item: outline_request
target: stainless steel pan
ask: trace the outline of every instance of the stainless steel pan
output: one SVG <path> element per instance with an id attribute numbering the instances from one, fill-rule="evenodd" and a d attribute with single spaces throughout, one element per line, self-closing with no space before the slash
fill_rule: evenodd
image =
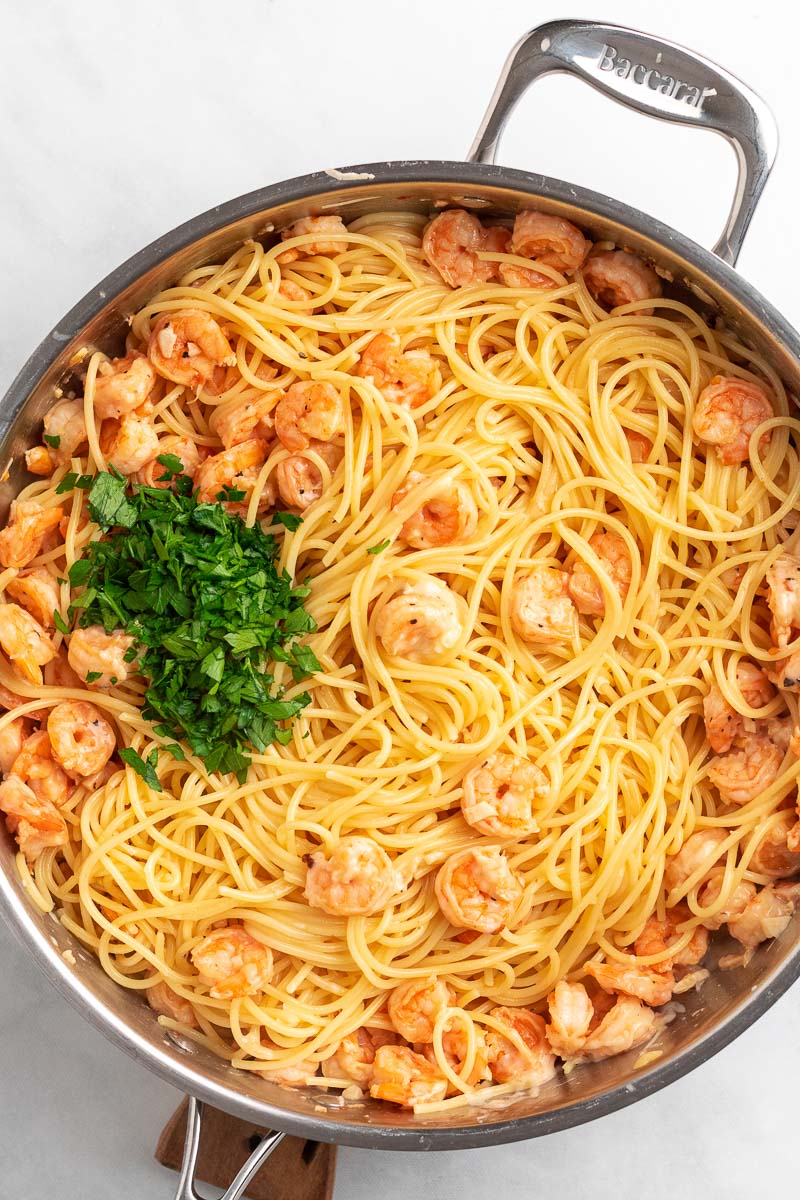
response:
<path id="1" fill-rule="evenodd" d="M 267 187 L 209 211 L 163 236 L 112 273 L 65 316 L 23 367 L 0 408 L 3 461 L 13 457 L 6 502 L 25 477 L 18 456 L 31 442 L 56 383 L 68 375 L 73 353 L 85 344 L 116 352 L 122 341 L 125 317 L 187 269 L 225 255 L 245 238 L 263 238 L 303 215 L 337 211 L 347 219 L 377 208 L 397 207 L 426 213 L 450 203 L 507 216 L 530 206 L 570 218 L 596 239 L 606 238 L 649 257 L 694 302 L 719 313 L 770 360 L 795 394 L 800 393 L 800 344 L 796 333 L 772 306 L 732 269 L 776 152 L 777 137 L 770 111 L 745 85 L 715 65 L 685 49 L 632 30 L 584 22 L 557 21 L 532 30 L 512 51 L 467 162 L 426 161 L 373 164 L 348 171 L 326 171 Z M 714 974 L 700 994 L 686 998 L 686 1011 L 662 1032 L 657 1061 L 637 1067 L 637 1052 L 585 1067 L 503 1107 L 479 1107 L 423 1117 L 366 1102 L 348 1104 L 315 1091 L 289 1091 L 228 1067 L 224 1062 L 194 1046 L 178 1046 L 138 995 L 117 987 L 53 916 L 36 913 L 19 885 L 10 837 L 0 844 L 0 904 L 10 925 L 63 994 L 106 1035 L 152 1071 L 193 1097 L 179 1200 L 189 1200 L 204 1101 L 274 1130 L 356 1146 L 407 1149 L 472 1147 L 539 1136 L 606 1114 L 658 1089 L 697 1066 L 750 1026 L 800 974 L 798 923 L 776 942 L 764 946 L 745 970 Z M 709 251 L 651 217 L 614 200 L 551 178 L 492 165 L 498 141 L 513 106 L 531 82 L 553 71 L 569 72 L 642 114 L 718 132 L 734 146 L 740 173 L 729 217 L 715 251 Z M 280 1136 L 265 1141 L 226 1196 L 233 1200 Z"/>

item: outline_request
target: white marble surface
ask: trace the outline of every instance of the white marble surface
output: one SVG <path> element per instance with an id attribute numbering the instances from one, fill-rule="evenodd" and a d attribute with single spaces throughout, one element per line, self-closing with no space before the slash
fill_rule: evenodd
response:
<path id="1" fill-rule="evenodd" d="M 469 144 L 506 52 L 527 26 L 568 9 L 521 0 L 338 0 L 337 4 L 304 0 L 140 0 L 130 7 L 107 0 L 0 0 L 3 58 L 0 80 L 0 385 L 5 386 L 33 346 L 79 296 L 124 258 L 161 232 L 210 205 L 263 184 L 320 167 L 403 157 L 461 157 Z M 500 1186 L 510 1194 L 663 1200 L 787 1194 L 796 1186 L 797 1080 L 800 1075 L 800 1010 L 796 988 L 752 1029 L 705 1067 L 656 1096 L 584 1128 L 513 1147 L 430 1156 L 382 1155 L 345 1149 L 340 1156 L 336 1200 L 373 1197 L 377 1178 L 384 1199 L 482 1197 Z M 23 951 L 0 928 L 0 1023 L 4 1048 L 0 1082 L 0 1196 L 15 1200 L 130 1200 L 169 1200 L 175 1179 L 151 1160 L 157 1133 L 180 1097 L 104 1041 L 53 993 Z M 730 152 L 708 136 L 642 121 L 562 79 L 549 79 L 522 103 L 501 152 L 502 161 L 575 180 L 630 200 L 710 244 L 722 221 L 734 177 Z M 605 0 L 597 16 L 640 26 L 694 46 L 743 76 L 772 103 L 785 135 L 779 162 L 740 260 L 740 269 L 796 322 L 800 320 L 794 256 L 800 152 L 794 49 L 800 40 L 800 11 L 783 5 L 779 22 L 767 24 L 755 2 L 728 0 L 666 6 L 653 0 Z"/>

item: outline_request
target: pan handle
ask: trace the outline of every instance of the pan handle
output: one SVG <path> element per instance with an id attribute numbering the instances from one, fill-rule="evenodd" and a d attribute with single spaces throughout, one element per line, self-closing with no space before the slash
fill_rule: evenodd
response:
<path id="1" fill-rule="evenodd" d="M 190 1096 L 187 1117 L 187 1125 L 182 1166 L 175 1200 L 203 1200 L 195 1189 L 195 1173 L 200 1145 L 204 1107 L 202 1102 Z M 219 1200 L 239 1200 L 244 1195 L 245 1189 L 256 1173 L 282 1140 L 285 1134 L 278 1132 L 270 1132 L 262 1139 Z"/>
<path id="2" fill-rule="evenodd" d="M 736 261 L 745 235 L 772 166 L 778 147 L 777 125 L 767 104 L 739 79 L 707 59 L 683 47 L 633 29 L 588 21 L 558 20 L 538 26 L 525 35 L 510 53 L 468 158 L 472 162 L 493 163 L 504 127 L 518 100 L 536 79 L 555 72 L 568 72 L 631 109 L 650 116 L 719 133 L 733 146 L 737 157 L 738 179 L 730 214 L 714 252 L 732 266 Z"/>

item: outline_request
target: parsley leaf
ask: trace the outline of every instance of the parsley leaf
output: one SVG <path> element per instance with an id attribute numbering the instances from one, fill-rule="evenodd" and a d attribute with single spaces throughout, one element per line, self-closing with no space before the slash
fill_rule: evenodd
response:
<path id="1" fill-rule="evenodd" d="M 58 610 L 53 610 L 53 622 L 55 626 L 62 634 L 67 635 L 70 633 L 69 625 L 66 623 Z"/>
<path id="2" fill-rule="evenodd" d="M 131 747 L 126 747 L 119 750 L 119 755 L 123 762 L 134 770 L 153 791 L 162 792 L 163 788 L 156 773 L 154 765 L 150 760 L 153 756 L 149 756 L 147 761 L 143 760 L 139 754 Z"/>
<path id="3" fill-rule="evenodd" d="M 303 519 L 298 515 L 282 511 L 273 513 L 272 524 L 275 525 L 281 524 L 290 532 L 296 531 L 302 523 Z"/>
<path id="4" fill-rule="evenodd" d="M 367 549 L 367 553 L 371 555 L 377 555 L 390 546 L 390 539 L 387 539 Z"/>
<path id="5" fill-rule="evenodd" d="M 183 464 L 180 458 L 173 454 L 161 454 L 157 456 L 157 461 L 166 468 L 165 469 L 169 476 L 181 475 L 183 472 Z"/>
<path id="6" fill-rule="evenodd" d="M 124 478 L 107 473 L 100 473 L 96 477 L 88 498 L 89 511 L 93 520 L 105 530 L 120 526 L 130 528 L 137 522 L 137 509 L 126 496 L 126 482 Z"/>
<path id="7" fill-rule="evenodd" d="M 50 447 L 55 449 L 59 448 L 61 440 L 60 435 L 53 435 L 43 434 L 43 442 Z"/>

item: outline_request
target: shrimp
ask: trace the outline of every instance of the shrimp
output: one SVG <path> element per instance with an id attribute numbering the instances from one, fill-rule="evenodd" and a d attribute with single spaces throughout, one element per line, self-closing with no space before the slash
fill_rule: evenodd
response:
<path id="1" fill-rule="evenodd" d="M 647 462 L 653 450 L 653 444 L 651 440 L 644 435 L 636 431 L 625 429 L 623 432 L 628 444 L 632 464 L 642 464 Z"/>
<path id="2" fill-rule="evenodd" d="M 537 1087 L 549 1081 L 555 1074 L 555 1057 L 546 1038 L 546 1023 L 542 1017 L 524 1008 L 514 1008 L 499 1006 L 490 1010 L 489 1016 L 499 1023 L 507 1032 L 502 1034 L 493 1028 L 488 1028 L 485 1035 L 488 1051 L 488 1062 L 493 1080 L 498 1083 L 518 1081 L 528 1087 Z"/>
<path id="3" fill-rule="evenodd" d="M 795 825 L 795 813 L 784 809 L 778 815 L 776 820 L 763 832 L 758 828 L 751 838 L 756 844 L 756 848 L 747 866 L 750 871 L 776 879 L 788 877 L 800 871 L 800 851 L 792 849 L 789 843 L 789 836 Z"/>
<path id="4" fill-rule="evenodd" d="M 783 553 L 766 573 L 766 581 L 768 586 L 767 603 L 772 615 L 772 638 L 780 649 L 787 646 L 795 630 L 800 629 L 800 558 L 788 553 Z"/>
<path id="5" fill-rule="evenodd" d="M 522 757 L 500 753 L 495 753 L 481 763 L 471 768 L 464 777 L 461 805 L 464 818 L 471 827 L 490 837 L 522 837 L 536 831 L 538 826 L 533 813 L 533 804 L 548 797 L 550 793 L 550 782 L 547 776 L 539 767 Z"/>
<path id="6" fill-rule="evenodd" d="M 649 918 L 634 945 L 635 954 L 629 957 L 627 962 L 608 961 L 586 963 L 584 969 L 605 991 L 621 993 L 638 998 L 650 1006 L 657 1007 L 669 1002 L 677 982 L 672 967 L 695 966 L 703 960 L 708 948 L 708 932 L 701 925 L 695 928 L 688 943 L 682 949 L 651 964 L 638 963 L 635 958 L 662 955 L 681 937 L 677 927 L 691 918 L 691 913 L 684 904 L 666 912 L 663 922 L 654 916 Z"/>
<path id="7" fill-rule="evenodd" d="M 177 435 L 169 435 L 159 439 L 156 455 L 143 465 L 133 476 L 135 482 L 144 486 L 160 488 L 170 488 L 172 479 L 163 463 L 158 459 L 168 455 L 176 457 L 180 460 L 182 474 L 193 480 L 201 461 L 200 453 L 197 443 L 188 438 Z"/>
<path id="8" fill-rule="evenodd" d="M 390 1031 L 377 1028 L 360 1027 L 351 1034 L 345 1036 L 330 1057 L 321 1062 L 322 1074 L 328 1078 L 350 1080 L 364 1090 L 368 1090 L 373 1081 L 375 1056 L 378 1049 L 385 1045 L 394 1045 L 398 1042 L 396 1035 Z"/>
<path id="9" fill-rule="evenodd" d="M 700 871 L 699 881 L 706 880 L 720 857 L 720 846 L 728 838 L 728 832 L 720 828 L 711 828 L 698 831 L 688 838 L 677 853 L 668 858 L 663 880 L 667 891 L 671 892 L 680 887 Z"/>
<path id="10" fill-rule="evenodd" d="M 406 585 L 380 609 L 374 620 L 375 632 L 387 654 L 393 657 L 402 657 L 418 663 L 430 663 L 438 661 L 456 646 L 463 633 L 463 602 L 444 582 L 433 576 L 426 576 Z"/>
<path id="11" fill-rule="evenodd" d="M 233 365 L 216 367 L 211 377 L 203 386 L 203 391 L 210 396 L 218 396 L 238 385 L 244 380 L 245 386 L 249 388 L 256 386 L 251 384 L 249 378 L 244 378 L 237 359 Z M 258 358 L 258 366 L 252 366 L 258 356 L 254 354 L 248 364 L 251 372 L 260 382 L 269 383 L 274 379 L 277 373 L 276 367 L 268 360 L 264 358 Z"/>
<path id="12" fill-rule="evenodd" d="M 348 231 L 339 215 L 322 215 L 302 218 L 281 232 L 281 237 L 284 241 L 296 237 L 313 235 L 314 240 L 301 247 L 291 247 L 276 255 L 276 261 L 283 265 L 290 263 L 305 255 L 336 255 L 344 250 Z"/>
<path id="13" fill-rule="evenodd" d="M 300 305 L 304 307 L 292 307 L 287 314 L 287 318 L 294 314 L 310 315 L 314 306 L 311 293 L 305 288 L 291 280 L 281 279 L 278 290 L 278 294 L 284 300 L 293 305 Z"/>
<path id="14" fill-rule="evenodd" d="M 118 418 L 140 408 L 147 400 L 156 383 L 157 376 L 152 364 L 145 355 L 133 353 L 122 357 L 101 363 L 97 372 L 94 385 L 93 402 L 95 414 L 99 419 Z"/>
<path id="15" fill-rule="evenodd" d="M 34 502 L 16 502 L 12 503 L 10 515 L 10 522 L 0 533 L 0 564 L 5 567 L 12 567 L 20 569 L 26 566 L 40 553 L 43 539 L 48 532 L 58 526 L 63 516 L 62 507 L 44 508 Z"/>
<path id="16" fill-rule="evenodd" d="M 657 1029 L 658 1021 L 655 1013 L 638 999 L 625 995 L 620 996 L 610 1010 L 597 1023 L 594 1006 L 583 984 L 561 980 L 548 998 L 550 1021 L 547 1027 L 547 1036 L 552 1050 L 562 1058 L 595 1061 L 625 1052 L 649 1040 Z"/>
<path id="17" fill-rule="evenodd" d="M 0 811 L 6 815 L 9 830 L 15 835 L 18 845 L 30 866 L 45 849 L 64 847 L 68 841 L 68 830 L 64 818 L 52 803 L 39 799 L 32 789 L 16 776 L 10 776 L 0 784 Z"/>
<path id="18" fill-rule="evenodd" d="M 36 445 L 25 451 L 25 462 L 27 470 L 32 474 L 42 477 L 50 476 L 55 469 L 56 464 L 47 445 Z"/>
<path id="19" fill-rule="evenodd" d="M 634 944 L 635 955 L 647 957 L 663 953 L 681 939 L 680 927 L 693 917 L 687 905 L 680 904 L 666 910 L 664 920 L 654 916 L 649 917 Z M 708 937 L 705 929 L 698 926 L 691 931 L 691 937 L 685 946 L 671 954 L 663 960 L 665 969 L 675 966 L 694 966 L 701 962 L 708 950 Z"/>
<path id="20" fill-rule="evenodd" d="M 490 278 L 499 278 L 506 286 L 516 288 L 547 288 L 555 286 L 552 278 L 541 273 L 509 262 L 492 262 L 493 270 Z M 512 236 L 511 231 L 502 226 L 490 226 L 484 228 L 480 250 L 485 253 L 502 254 L 508 253 Z M 486 260 L 488 265 L 491 260 Z"/>
<path id="21" fill-rule="evenodd" d="M 59 400 L 45 415 L 43 421 L 43 432 L 52 456 L 57 463 L 65 463 L 86 446 L 87 440 L 83 400 Z"/>
<path id="22" fill-rule="evenodd" d="M 273 971 L 273 955 L 271 949 L 239 926 L 227 925 L 213 930 L 198 942 L 190 952 L 190 957 L 199 974 L 201 982 L 210 987 L 210 996 L 216 999 L 231 999 L 254 995 L 262 990 L 269 984 Z"/>
<path id="23" fill-rule="evenodd" d="M 761 424 L 775 415 L 773 404 L 763 384 L 717 374 L 699 395 L 692 421 L 693 432 L 697 440 L 716 447 L 718 458 L 723 465 L 736 465 L 747 461 L 749 457 L 751 436 Z M 758 446 L 761 450 L 771 441 L 771 432 L 767 431 L 759 438 Z"/>
<path id="24" fill-rule="evenodd" d="M 62 650 L 44 667 L 44 677 L 46 686 L 51 687 L 83 689 L 85 681 L 79 678 L 76 673 L 69 664 L 67 657 L 67 649 L 64 645 Z M 46 720 L 47 711 L 44 716 L 37 719 Z"/>
<path id="25" fill-rule="evenodd" d="M 413 409 L 425 403 L 435 395 L 437 388 L 439 367 L 427 350 L 417 349 L 402 351 L 400 337 L 395 330 L 387 330 L 376 335 L 366 346 L 354 371 L 357 376 L 370 379 L 376 388 L 389 403 L 408 406 Z"/>
<path id="26" fill-rule="evenodd" d="M 428 549 L 468 541 L 474 533 L 478 523 L 478 509 L 471 491 L 465 481 L 453 480 L 443 484 L 414 512 L 405 520 L 399 532 L 400 538 L 415 549 Z M 419 485 L 426 481 L 426 476 L 418 472 L 411 472 L 406 483 L 392 495 L 391 508 L 397 507 Z"/>
<path id="27" fill-rule="evenodd" d="M 562 218 L 533 210 L 524 210 L 516 216 L 509 248 L 512 254 L 535 260 L 563 274 L 571 273 L 582 266 L 592 245 L 574 224 Z M 553 282 L 547 275 L 539 277 L 552 286 Z"/>
<path id="28" fill-rule="evenodd" d="M 134 475 L 159 453 L 159 438 L 151 421 L 134 413 L 126 413 L 119 419 L 109 419 L 103 422 L 100 434 L 100 447 L 109 464 L 122 474 L 129 477 Z"/>
<path id="29" fill-rule="evenodd" d="M 388 1101 L 412 1108 L 418 1104 L 434 1102 L 444 1098 L 447 1090 L 447 1081 L 439 1072 L 437 1067 L 421 1055 L 406 1047 L 388 1045 L 377 1048 L 373 1064 L 373 1076 L 369 1094 L 374 1098 Z"/>
<path id="30" fill-rule="evenodd" d="M 24 742 L 30 734 L 30 720 L 24 717 L 19 717 L 6 724 L 0 731 L 0 772 L 6 776 L 11 770 L 14 762 L 20 753 Z"/>
<path id="31" fill-rule="evenodd" d="M 304 895 L 310 905 L 334 916 L 348 916 L 370 915 L 383 909 L 400 887 L 399 879 L 386 852 L 370 837 L 350 836 L 341 839 L 327 858 L 320 850 L 309 855 Z"/>
<path id="32" fill-rule="evenodd" d="M 445 283 L 454 288 L 489 281 L 495 274 L 496 263 L 478 258 L 479 252 L 486 250 L 486 231 L 477 218 L 461 209 L 453 209 L 440 214 L 432 220 L 424 230 L 422 242 L 423 253 L 428 262 L 434 267 Z"/>
<path id="33" fill-rule="evenodd" d="M 577 631 L 577 615 L 575 606 L 569 594 L 570 577 L 567 572 L 544 566 L 537 566 L 528 571 L 520 572 L 515 575 L 510 590 L 509 612 L 512 629 L 525 641 L 545 645 L 556 644 L 571 640 Z"/>
<path id="34" fill-rule="evenodd" d="M 202 309 L 186 309 L 175 312 L 164 313 L 157 321 L 152 330 L 147 349 L 147 356 L 158 374 L 174 383 L 197 390 L 210 380 L 218 366 L 233 366 L 236 361 L 236 356 L 217 321 Z"/>
<path id="35" fill-rule="evenodd" d="M 119 632 L 107 634 L 101 626 L 94 625 L 77 629 L 71 634 L 68 650 L 68 663 L 78 676 L 93 688 L 104 689 L 124 683 L 131 671 L 135 670 L 134 662 L 128 659 L 135 642 L 134 638 Z"/>
<path id="36" fill-rule="evenodd" d="M 756 894 L 756 885 L 749 881 L 743 879 L 733 889 L 718 912 L 703 918 L 703 925 L 706 929 L 714 931 L 719 929 L 730 920 L 740 915 Z M 721 894 L 723 878 L 723 872 L 717 872 L 698 889 L 698 903 L 704 908 L 709 908 L 715 903 Z"/>
<path id="37" fill-rule="evenodd" d="M 229 512 L 246 513 L 255 484 L 267 458 L 268 448 L 266 441 L 259 438 L 253 438 L 234 446 L 206 459 L 197 470 L 194 481 L 199 491 L 199 500 L 204 503 L 211 503 L 221 498 Z M 274 500 L 274 492 L 266 486 L 259 500 L 259 511 L 271 506 Z M 225 489 L 243 491 L 246 495 L 240 500 L 224 501 Z"/>
<path id="38" fill-rule="evenodd" d="M 266 1066 L 258 1072 L 261 1077 L 271 1083 L 284 1087 L 298 1088 L 306 1086 L 317 1074 L 319 1062 L 309 1057 L 297 1061 L 289 1065 Z M 279 1054 L 282 1049 L 262 1034 L 261 1041 L 262 1045 Z"/>
<path id="39" fill-rule="evenodd" d="M 752 722 L 737 712 L 725 699 L 716 684 L 712 683 L 709 692 L 703 701 L 704 724 L 709 745 L 715 753 L 725 753 L 731 749 L 735 740 L 751 730 Z M 744 661 L 737 664 L 736 681 L 745 703 L 752 708 L 762 708 L 769 704 L 774 694 L 772 686 L 763 671 L 752 663 Z"/>
<path id="40" fill-rule="evenodd" d="M 51 632 L 55 627 L 53 612 L 59 607 L 60 593 L 56 578 L 45 567 L 26 570 L 6 583 L 5 590 L 17 602 L 46 630 Z"/>
<path id="41" fill-rule="evenodd" d="M 508 925 L 523 897 L 521 878 L 512 871 L 502 850 L 497 847 L 475 846 L 453 853 L 447 858 L 437 874 L 434 887 L 436 897 L 443 915 L 452 925 L 485 933 L 494 933 Z"/>
<path id="42" fill-rule="evenodd" d="M 596 533 L 590 537 L 588 544 L 598 557 L 602 567 L 623 602 L 627 596 L 630 586 L 632 574 L 632 565 L 629 551 L 622 537 L 612 533 Z M 573 567 L 568 583 L 569 594 L 578 612 L 585 615 L 603 615 L 605 611 L 605 597 L 600 581 L 594 571 L 584 561 L 578 561 Z"/>
<path id="43" fill-rule="evenodd" d="M 800 883 L 787 884 L 770 884 L 760 889 L 748 903 L 741 913 L 728 921 L 728 932 L 747 949 L 751 951 L 763 941 L 777 937 L 786 929 L 800 901 Z"/>
<path id="44" fill-rule="evenodd" d="M 116 736 L 110 723 L 93 704 L 83 701 L 65 701 L 53 707 L 48 718 L 47 729 L 54 756 L 68 774 L 81 777 L 95 775 L 103 769 L 116 749 Z"/>
<path id="45" fill-rule="evenodd" d="M 29 698 L 18 695 L 10 691 L 6 688 L 0 685 L 0 707 L 8 711 L 14 710 L 23 704 L 27 703 Z M 27 714 L 27 719 L 34 721 L 40 721 L 47 718 L 47 709 L 40 709 Z M 45 682 L 47 682 L 47 674 L 51 664 L 45 666 Z"/>
<path id="46" fill-rule="evenodd" d="M 145 994 L 149 1005 L 157 1013 L 168 1017 L 190 1028 L 198 1028 L 198 1022 L 191 1002 L 179 994 L 163 980 L 159 980 L 146 989 Z"/>
<path id="47" fill-rule="evenodd" d="M 340 394 L 330 383 L 310 381 L 293 383 L 274 409 L 274 429 L 279 440 L 291 453 L 306 450 L 312 441 L 328 442 L 344 430 L 344 408 Z"/>
<path id="48" fill-rule="evenodd" d="M 34 793 L 40 802 L 60 808 L 66 803 L 73 789 L 72 782 L 59 764 L 54 759 L 51 743 L 45 730 L 39 730 L 24 740 L 20 751 L 10 769 L 10 774 L 22 780 Z"/>
<path id="49" fill-rule="evenodd" d="M 800 691 L 800 647 L 787 656 L 777 661 L 775 665 L 768 669 L 767 674 L 770 681 L 782 691 Z"/>
<path id="50" fill-rule="evenodd" d="M 18 675 L 34 686 L 41 686 L 43 682 L 41 667 L 55 657 L 56 650 L 49 636 L 35 618 L 17 604 L 0 603 L 0 645 Z"/>
<path id="51" fill-rule="evenodd" d="M 275 483 L 282 502 L 289 506 L 304 511 L 322 497 L 324 484 L 322 471 L 312 459 L 303 454 L 289 456 L 278 464 L 275 470 Z M 307 449 L 323 459 L 332 475 L 345 455 L 341 448 L 330 443 L 311 441 Z"/>
<path id="52" fill-rule="evenodd" d="M 441 1035 L 443 1055 L 447 1065 L 466 1087 L 474 1087 L 478 1084 L 491 1078 L 491 1073 L 488 1062 L 489 1054 L 485 1036 L 481 1030 L 473 1026 L 472 1056 L 470 1053 L 470 1042 L 462 1022 L 458 1017 L 450 1017 L 444 1022 Z M 430 1063 L 436 1065 L 438 1061 L 435 1046 L 427 1043 L 422 1052 Z M 458 1094 L 460 1090 L 449 1079 L 446 1095 Z M 469 1071 L 467 1067 L 470 1058 Z"/>
<path id="53" fill-rule="evenodd" d="M 431 975 L 424 979 L 414 979 L 398 986 L 390 994 L 388 1002 L 388 1015 L 396 1031 L 409 1042 L 425 1043 L 432 1040 L 435 1023 L 443 1011 L 452 1006 L 455 1000 L 455 991 L 443 980 Z"/>
<path id="54" fill-rule="evenodd" d="M 716 785 L 724 804 L 745 805 L 763 793 L 778 777 L 784 757 L 784 751 L 767 734 L 749 734 L 739 740 L 739 745 L 728 754 L 714 759 L 708 767 L 708 778 Z"/>
<path id="55" fill-rule="evenodd" d="M 662 293 L 661 281 L 655 271 L 638 256 L 623 250 L 598 252 L 587 259 L 583 271 L 583 279 L 588 290 L 601 307 L 611 310 L 636 301 L 659 298 Z M 637 309 L 638 316 L 652 315 L 653 307 Z"/>
<path id="56" fill-rule="evenodd" d="M 246 401 L 238 400 L 232 404 L 226 404 L 213 413 L 210 423 L 212 428 L 227 449 L 254 438 L 268 440 L 272 437 L 275 426 L 274 412 L 276 404 L 282 395 L 281 391 L 273 390 L 259 394 L 254 398 Z"/>

